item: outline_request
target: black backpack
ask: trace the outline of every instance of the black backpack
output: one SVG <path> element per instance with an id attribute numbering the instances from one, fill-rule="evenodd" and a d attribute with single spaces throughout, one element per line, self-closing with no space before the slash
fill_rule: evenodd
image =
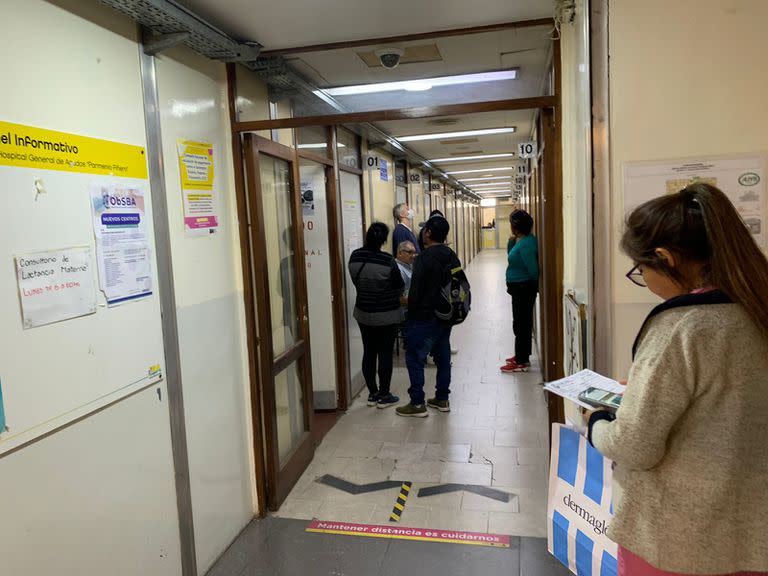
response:
<path id="1" fill-rule="evenodd" d="M 449 263 L 444 270 L 440 293 L 440 298 L 441 302 L 435 311 L 436 316 L 441 320 L 454 325 L 462 323 L 469 314 L 471 306 L 471 291 L 469 282 L 461 265 L 453 266 Z"/>

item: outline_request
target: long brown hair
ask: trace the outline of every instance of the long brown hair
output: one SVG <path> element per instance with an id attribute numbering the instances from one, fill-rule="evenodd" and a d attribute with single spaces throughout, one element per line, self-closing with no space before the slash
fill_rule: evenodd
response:
<path id="1" fill-rule="evenodd" d="M 621 244 L 622 250 L 638 264 L 646 265 L 669 276 L 688 289 L 692 289 L 679 267 L 671 268 L 654 253 L 657 248 L 666 248 L 685 264 L 694 262 L 704 264 L 703 272 L 707 283 L 725 292 L 733 301 L 742 305 L 768 336 L 768 260 L 755 241 L 728 197 L 717 187 L 697 181 L 676 194 L 656 198 L 641 205 L 628 216 Z"/>

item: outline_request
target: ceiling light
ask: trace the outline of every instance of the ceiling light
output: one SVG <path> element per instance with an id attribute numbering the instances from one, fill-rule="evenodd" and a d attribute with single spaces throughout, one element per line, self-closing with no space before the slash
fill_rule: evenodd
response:
<path id="1" fill-rule="evenodd" d="M 486 181 L 487 180 L 511 180 L 511 176 L 491 176 L 489 177 L 480 177 L 476 178 L 460 179 L 459 181 L 463 183 L 464 182 Z"/>
<path id="2" fill-rule="evenodd" d="M 401 81 L 345 86 L 333 88 L 328 88 L 314 91 L 315 95 L 343 96 L 396 91 L 424 91 L 434 87 L 478 83 L 517 79 L 517 69 L 480 73 Z"/>
<path id="3" fill-rule="evenodd" d="M 500 171 L 505 171 L 514 170 L 514 167 L 508 166 L 510 167 L 503 167 L 489 168 L 469 170 L 457 171 L 447 172 L 446 174 L 450 175 L 465 174 L 485 172 Z"/>
<path id="4" fill-rule="evenodd" d="M 481 207 L 492 207 L 496 206 L 497 202 L 496 198 L 490 198 L 486 199 L 481 199 L 480 204 Z"/>
<path id="5" fill-rule="evenodd" d="M 306 144 L 299 144 L 296 148 L 303 149 L 323 149 L 327 148 L 327 143 L 308 143 Z M 343 143 L 338 143 L 338 147 L 340 148 L 347 147 Z"/>
<path id="6" fill-rule="evenodd" d="M 472 130 L 461 131 L 441 133 L 434 133 L 413 135 L 394 137 L 401 142 L 420 141 L 442 139 L 460 138 L 465 137 L 512 133 L 516 131 L 516 127 L 507 127 L 505 128 L 496 128 Z"/>
<path id="7" fill-rule="evenodd" d="M 488 190 L 481 190 L 477 191 L 478 194 L 483 195 L 493 193 L 507 193 L 511 194 L 512 191 L 509 189 L 492 189 Z"/>
<path id="8" fill-rule="evenodd" d="M 430 159 L 429 162 L 448 162 L 465 161 L 480 160 L 500 158 L 507 158 L 515 156 L 513 153 L 502 153 L 500 154 L 494 154 L 480 155 L 457 157 L 440 158 L 436 159 Z"/>

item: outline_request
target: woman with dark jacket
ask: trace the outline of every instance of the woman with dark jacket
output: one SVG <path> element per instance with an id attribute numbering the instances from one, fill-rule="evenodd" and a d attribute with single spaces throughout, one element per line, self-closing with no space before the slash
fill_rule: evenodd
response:
<path id="1" fill-rule="evenodd" d="M 390 385 L 393 367 L 393 352 L 397 331 L 397 326 L 402 320 L 402 312 L 400 299 L 404 289 L 404 283 L 399 269 L 393 256 L 380 250 L 387 240 L 389 229 L 385 223 L 373 223 L 367 231 L 364 246 L 352 252 L 348 265 L 348 269 L 357 293 L 354 314 L 360 328 L 363 344 L 362 372 L 369 391 L 368 405 L 383 408 L 399 403 L 399 398 L 390 393 Z M 376 384 L 377 362 L 378 361 L 378 385 Z"/>

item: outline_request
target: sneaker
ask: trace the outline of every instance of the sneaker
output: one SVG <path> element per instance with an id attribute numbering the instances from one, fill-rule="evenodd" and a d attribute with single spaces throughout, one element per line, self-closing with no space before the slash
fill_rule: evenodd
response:
<path id="1" fill-rule="evenodd" d="M 508 364 L 517 362 L 516 361 L 516 359 L 514 355 L 513 357 L 508 358 L 504 361 Z"/>
<path id="2" fill-rule="evenodd" d="M 459 350 L 455 348 L 451 348 L 450 351 L 451 355 L 456 355 L 459 351 Z"/>
<path id="3" fill-rule="evenodd" d="M 451 412 L 449 400 L 437 400 L 437 398 L 431 398 L 427 400 L 427 406 L 438 410 L 441 412 Z"/>
<path id="4" fill-rule="evenodd" d="M 414 417 L 423 418 L 428 416 L 427 408 L 424 404 L 416 405 L 409 403 L 409 404 L 402 406 L 396 408 L 397 415 L 405 417 Z"/>
<path id="5" fill-rule="evenodd" d="M 370 407 L 376 406 L 378 402 L 379 398 L 379 397 L 378 393 L 374 394 L 370 394 L 368 397 L 367 401 L 367 405 Z"/>
<path id="6" fill-rule="evenodd" d="M 390 393 L 384 396 L 379 397 L 377 404 L 377 408 L 382 409 L 386 408 L 395 404 L 399 402 L 400 398 Z"/>
<path id="7" fill-rule="evenodd" d="M 527 372 L 530 367 L 530 363 L 519 363 L 515 360 L 516 361 L 511 362 L 500 368 L 501 372 L 505 373 L 522 372 Z"/>

